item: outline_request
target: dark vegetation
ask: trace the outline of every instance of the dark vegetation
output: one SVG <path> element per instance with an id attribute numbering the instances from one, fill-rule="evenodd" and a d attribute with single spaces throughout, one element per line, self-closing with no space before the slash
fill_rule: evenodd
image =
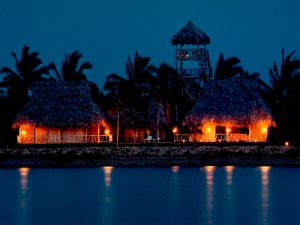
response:
<path id="1" fill-rule="evenodd" d="M 102 91 L 96 84 L 88 80 L 85 71 L 93 68 L 90 62 L 79 63 L 83 56 L 77 50 L 65 55 L 60 69 L 53 63 L 45 65 L 39 56 L 39 52 L 31 51 L 25 44 L 19 57 L 14 51 L 12 55 L 15 62 L 15 68 L 3 67 L 0 71 L 2 79 L 0 83 L 0 145 L 11 145 L 16 143 L 17 131 L 10 127 L 16 115 L 28 101 L 30 97 L 29 87 L 36 81 L 45 80 L 71 81 L 86 80 L 90 83 L 92 98 L 106 114 L 111 125 L 115 128 L 114 138 L 117 134 L 115 130 L 119 129 L 121 134 L 124 128 L 128 127 L 145 130 L 150 127 L 156 135 L 159 129 L 166 130 L 166 140 L 173 140 L 172 128 L 176 126 L 181 127 L 181 123 L 186 114 L 195 103 L 180 93 L 184 85 L 176 70 L 171 66 L 163 62 L 158 66 L 152 65 L 149 57 L 143 57 L 136 52 L 133 59 L 129 57 L 126 65 L 126 74 L 108 74 Z M 214 79 L 226 79 L 236 76 L 241 76 L 260 80 L 261 86 L 261 94 L 265 102 L 270 108 L 277 126 L 270 127 L 268 141 L 272 144 L 282 144 L 287 140 L 292 144 L 300 144 L 300 110 L 298 104 L 300 100 L 300 61 L 295 55 L 295 51 L 286 55 L 282 49 L 282 60 L 280 64 L 275 63 L 270 69 L 268 82 L 263 81 L 258 73 L 250 73 L 241 67 L 239 59 L 235 57 L 226 58 L 221 54 L 214 70 Z M 124 141 L 120 135 L 120 142 Z M 160 120 L 163 116 L 165 121 Z"/>

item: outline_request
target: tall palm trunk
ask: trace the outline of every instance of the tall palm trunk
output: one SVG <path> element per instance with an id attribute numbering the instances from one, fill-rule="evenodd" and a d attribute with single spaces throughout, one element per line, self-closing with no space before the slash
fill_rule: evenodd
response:
<path id="1" fill-rule="evenodd" d="M 160 137 L 159 136 L 159 127 L 160 119 L 161 105 L 161 101 L 159 100 L 157 104 L 158 104 L 157 107 L 158 108 L 157 111 L 156 126 L 156 140 L 155 144 L 157 147 L 157 142 L 158 142 Z"/>
<path id="2" fill-rule="evenodd" d="M 117 143 L 117 149 L 119 146 L 119 133 L 120 119 L 120 113 L 118 109 L 117 114 L 117 141 L 116 139 Z"/>

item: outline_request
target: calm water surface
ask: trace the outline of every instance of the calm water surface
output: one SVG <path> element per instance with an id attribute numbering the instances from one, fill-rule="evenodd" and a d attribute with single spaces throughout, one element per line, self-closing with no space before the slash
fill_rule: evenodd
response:
<path id="1" fill-rule="evenodd" d="M 211 166 L 192 168 L 174 166 L 163 168 L 125 168 L 115 167 L 64 169 L 33 169 L 25 168 L 0 170 L 0 225 L 52 225 L 56 224 L 69 225 L 127 225 L 131 224 L 144 225 L 164 224 L 173 225 L 191 225 L 196 224 L 231 225 L 300 224 L 300 168 L 282 167 L 231 167 L 215 167 Z"/>

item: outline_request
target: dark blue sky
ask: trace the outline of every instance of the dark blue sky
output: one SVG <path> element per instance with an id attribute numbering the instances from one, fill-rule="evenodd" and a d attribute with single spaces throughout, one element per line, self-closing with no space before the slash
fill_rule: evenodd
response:
<path id="1" fill-rule="evenodd" d="M 102 90 L 104 81 L 107 75 L 114 72 L 125 76 L 125 65 L 128 56 L 133 57 L 136 50 L 143 56 L 151 57 L 152 63 L 158 66 L 162 61 L 174 66 L 174 48 L 171 44 L 171 37 L 190 20 L 203 29 L 211 38 L 211 43 L 208 47 L 213 68 L 221 52 L 225 57 L 236 56 L 240 58 L 243 68 L 252 72 L 259 72 L 266 81 L 268 81 L 268 70 L 275 61 L 279 62 L 281 58 L 281 49 L 285 48 L 288 53 L 296 49 L 296 56 L 300 55 L 300 18 L 299 14 L 300 0 L 225 0 L 154 0 L 150 1 L 136 0 L 58 0 L 1 0 L 0 5 L 0 66 L 13 66 L 14 61 L 9 52 L 15 51 L 19 55 L 24 44 L 28 44 L 33 51 L 38 51 L 45 64 L 55 62 L 59 67 L 65 54 L 78 49 L 83 55 L 83 61 L 90 61 L 95 69 L 87 72 L 89 79 L 96 82 Z"/>

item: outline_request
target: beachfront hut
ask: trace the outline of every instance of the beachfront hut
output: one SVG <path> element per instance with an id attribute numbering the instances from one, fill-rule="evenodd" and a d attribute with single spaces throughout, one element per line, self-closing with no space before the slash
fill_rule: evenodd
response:
<path id="1" fill-rule="evenodd" d="M 72 143 L 92 143 L 107 142 L 111 138 L 109 128 L 104 116 L 99 107 L 93 102 L 90 93 L 89 83 L 85 81 L 74 81 L 70 82 L 58 81 L 42 81 L 36 82 L 30 87 L 29 92 L 31 96 L 30 100 L 16 117 L 13 123 L 13 128 L 19 128 L 18 143 L 23 144 Z"/>
<path id="2" fill-rule="evenodd" d="M 183 121 L 183 125 L 189 126 L 189 124 L 202 124 L 201 128 L 202 134 L 196 135 L 196 141 L 239 141 L 264 142 L 266 141 L 268 128 L 272 123 L 272 117 L 269 109 L 263 101 L 260 95 L 259 80 L 254 78 L 235 77 L 228 79 L 218 80 L 214 79 L 205 84 L 203 94 L 194 107 L 188 114 Z"/>

